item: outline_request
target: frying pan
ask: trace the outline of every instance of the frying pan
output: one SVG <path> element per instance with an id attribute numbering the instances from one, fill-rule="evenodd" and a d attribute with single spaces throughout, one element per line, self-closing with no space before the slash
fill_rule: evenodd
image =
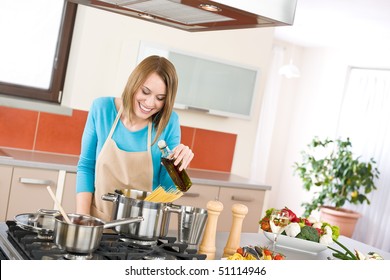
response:
<path id="1" fill-rule="evenodd" d="M 26 213 L 15 215 L 14 219 L 17 225 L 23 229 L 33 232 L 38 233 L 38 238 L 45 239 L 53 239 L 54 228 L 55 224 L 55 217 L 61 213 L 59 211 L 55 210 L 40 209 L 35 213 Z"/>

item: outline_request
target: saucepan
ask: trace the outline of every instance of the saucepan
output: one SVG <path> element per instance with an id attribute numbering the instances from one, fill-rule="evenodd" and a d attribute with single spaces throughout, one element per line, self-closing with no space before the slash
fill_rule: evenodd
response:
<path id="1" fill-rule="evenodd" d="M 16 215 L 14 218 L 15 221 L 18 226 L 26 230 L 34 232 L 38 234 L 38 238 L 43 239 L 53 239 L 54 230 L 55 216 L 60 215 L 60 212 L 56 210 L 40 209 L 35 213 L 25 213 Z"/>
<path id="2" fill-rule="evenodd" d="M 105 222 L 102 220 L 88 215 L 74 214 L 67 214 L 71 222 L 70 224 L 66 222 L 62 215 L 55 216 L 54 241 L 61 249 L 65 249 L 68 253 L 85 254 L 90 254 L 98 248 L 103 234 L 104 229 L 126 224 L 135 223 L 139 223 L 143 221 L 143 217 L 141 216 L 111 221 L 112 222 Z"/>
<path id="3" fill-rule="evenodd" d="M 113 202 L 112 219 L 117 219 L 140 216 L 144 217 L 144 221 L 136 224 L 129 224 L 115 227 L 115 231 L 131 238 L 146 240 L 155 240 L 161 237 L 165 237 L 167 234 L 169 229 L 170 213 L 174 212 L 178 213 L 181 211 L 181 207 L 167 203 L 157 203 L 148 201 L 144 201 L 145 197 L 150 193 L 148 192 L 132 189 L 128 189 L 124 190 L 116 190 L 114 194 L 109 193 L 102 196 L 102 200 Z"/>

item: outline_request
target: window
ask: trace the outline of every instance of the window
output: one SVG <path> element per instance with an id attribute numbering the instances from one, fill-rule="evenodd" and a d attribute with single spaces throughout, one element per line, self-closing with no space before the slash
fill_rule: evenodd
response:
<path id="1" fill-rule="evenodd" d="M 376 160 L 380 173 L 379 178 L 376 182 L 377 190 L 370 195 L 371 205 L 362 205 L 351 207 L 351 209 L 361 213 L 362 216 L 358 223 L 354 233 L 354 239 L 364 242 L 388 252 L 390 248 L 390 240 L 388 237 L 390 233 L 390 221 L 385 214 L 389 212 L 390 198 L 390 110 L 390 69 L 379 69 L 351 67 L 348 74 L 347 79 L 343 102 L 341 107 L 337 135 L 343 138 L 350 137 L 353 144 L 353 150 L 356 155 L 361 155 L 365 161 L 372 157 Z M 367 233 L 367 225 L 370 225 L 370 231 Z"/>
<path id="2" fill-rule="evenodd" d="M 26 0 L 15 1 L 11 0 L 0 0 L 0 34 L 1 38 L 0 51 L 0 94 L 10 95 L 55 103 L 61 103 L 62 94 L 76 13 L 77 4 L 62 0 L 38 0 L 34 1 Z"/>

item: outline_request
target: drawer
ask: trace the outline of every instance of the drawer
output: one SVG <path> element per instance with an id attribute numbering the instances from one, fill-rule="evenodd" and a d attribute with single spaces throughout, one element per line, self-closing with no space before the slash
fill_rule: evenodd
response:
<path id="1" fill-rule="evenodd" d="M 54 203 L 46 188 L 49 184 L 54 192 L 56 191 L 58 176 L 59 171 L 53 170 L 15 167 L 14 170 L 11 185 L 7 214 L 7 219 L 13 219 L 16 214 L 36 212 L 39 209 L 53 209 Z"/>
<path id="2" fill-rule="evenodd" d="M 265 190 L 240 189 L 234 188 L 221 188 L 219 195 L 219 200 L 224 204 L 224 209 L 220 215 L 218 223 L 217 231 L 230 231 L 232 223 L 233 218 L 232 209 L 233 204 L 242 204 L 248 207 L 248 212 L 245 217 L 243 221 L 242 232 L 258 232 L 259 228 L 259 224 L 258 223 L 261 217 L 265 193 Z"/>

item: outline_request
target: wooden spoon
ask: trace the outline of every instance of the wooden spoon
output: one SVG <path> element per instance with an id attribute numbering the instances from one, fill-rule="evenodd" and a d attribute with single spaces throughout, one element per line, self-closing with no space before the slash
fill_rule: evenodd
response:
<path id="1" fill-rule="evenodd" d="M 55 195 L 51 189 L 50 186 L 47 186 L 47 189 L 50 195 L 56 204 L 65 220 L 68 224 L 72 224 L 72 223 L 67 215 L 59 201 L 57 199 Z"/>

